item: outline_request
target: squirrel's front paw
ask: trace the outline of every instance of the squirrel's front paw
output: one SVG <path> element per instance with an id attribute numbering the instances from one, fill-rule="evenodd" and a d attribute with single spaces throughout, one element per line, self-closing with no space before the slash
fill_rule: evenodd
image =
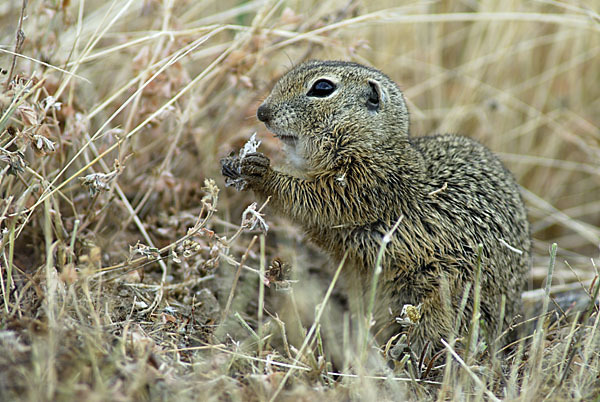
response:
<path id="1" fill-rule="evenodd" d="M 234 155 L 221 159 L 221 163 L 222 173 L 225 177 L 225 182 L 227 186 L 233 186 L 238 190 L 243 190 L 248 187 L 252 187 L 261 182 L 269 170 L 270 160 L 262 153 L 253 152 L 241 157 Z"/>
<path id="2" fill-rule="evenodd" d="M 248 153 L 245 157 L 241 159 L 241 174 L 246 178 L 252 179 L 257 180 L 256 179 L 260 180 L 265 176 L 269 169 L 270 164 L 270 160 L 262 153 L 255 152 L 253 153 Z"/>

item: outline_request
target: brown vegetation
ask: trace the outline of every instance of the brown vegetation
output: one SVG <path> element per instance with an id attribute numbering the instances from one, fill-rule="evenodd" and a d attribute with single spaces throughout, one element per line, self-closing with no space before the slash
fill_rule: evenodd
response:
<path id="1" fill-rule="evenodd" d="M 456 355 L 449 339 L 448 364 L 408 357 L 387 372 L 370 369 L 367 357 L 374 346 L 367 340 L 356 349 L 347 335 L 332 341 L 332 327 L 345 328 L 346 316 L 335 313 L 334 266 L 304 241 L 299 231 L 255 204 L 251 193 L 241 194 L 223 187 L 218 160 L 258 131 L 262 152 L 281 162 L 279 143 L 256 121 L 254 112 L 278 75 L 305 58 L 349 59 L 378 67 L 400 84 L 410 104 L 413 135 L 452 131 L 474 137 L 499 154 L 522 186 L 532 226 L 535 256 L 529 300 L 551 275 L 553 288 L 574 286 L 593 293 L 598 289 L 597 257 L 600 240 L 600 12 L 594 2 L 414 2 L 397 8 L 394 2 L 322 1 L 318 2 L 234 1 L 29 1 L 22 13 L 21 2 L 0 2 L 0 400 L 140 400 L 390 399 L 594 399 L 600 393 L 600 316 L 594 308 L 586 309 L 576 321 L 538 320 L 537 330 L 504 355 L 494 354 L 472 333 L 473 347 Z M 337 347 L 349 358 L 344 366 L 332 366 L 329 348 Z M 559 245 L 556 262 L 548 257 L 552 242 Z M 541 290 L 544 306 L 552 305 Z"/>

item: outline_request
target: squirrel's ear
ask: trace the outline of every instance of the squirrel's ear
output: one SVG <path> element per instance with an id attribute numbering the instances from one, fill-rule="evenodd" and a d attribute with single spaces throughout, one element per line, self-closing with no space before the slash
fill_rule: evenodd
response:
<path id="1" fill-rule="evenodd" d="M 382 86 L 377 80 L 369 79 L 368 82 L 370 87 L 371 93 L 370 91 L 369 97 L 367 101 L 367 108 L 372 111 L 378 111 L 384 106 L 387 101 L 387 97 L 385 92 Z"/>

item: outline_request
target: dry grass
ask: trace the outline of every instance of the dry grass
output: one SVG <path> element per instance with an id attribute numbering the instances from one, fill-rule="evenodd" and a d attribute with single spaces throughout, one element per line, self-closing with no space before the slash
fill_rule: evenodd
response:
<path id="1" fill-rule="evenodd" d="M 536 254 L 530 289 L 541 289 L 550 273 L 553 288 L 573 286 L 595 292 L 600 238 L 600 10 L 596 1 L 465 1 L 404 3 L 328 0 L 317 2 L 235 1 L 29 1 L 22 21 L 20 1 L 0 2 L 0 230 L 0 400 L 181 400 L 452 399 L 591 400 L 600 396 L 599 316 L 593 307 L 583 312 L 578 321 L 538 321 L 537 330 L 503 356 L 479 340 L 476 348 L 455 353 L 452 341 L 447 347 L 448 365 L 441 358 L 428 368 L 416 357 L 397 362 L 393 370 L 381 367 L 369 338 L 360 336 L 357 350 L 347 313 L 340 312 L 332 280 L 336 267 L 304 241 L 298 231 L 266 210 L 261 211 L 270 227 L 266 238 L 254 226 L 261 216 L 256 207 L 242 216 L 254 196 L 224 188 L 217 160 L 258 130 L 263 152 L 281 162 L 278 142 L 253 118 L 256 108 L 278 75 L 305 58 L 349 59 L 376 66 L 400 83 L 411 104 L 413 133 L 453 132 L 471 135 L 499 153 L 522 185 L 530 213 Z M 556 264 L 548 256 L 551 243 L 559 243 Z M 20 45 L 16 33 L 21 23 L 25 41 Z M 553 305 L 541 290 L 541 295 L 542 308 Z M 293 281 L 281 274 L 291 265 Z"/>

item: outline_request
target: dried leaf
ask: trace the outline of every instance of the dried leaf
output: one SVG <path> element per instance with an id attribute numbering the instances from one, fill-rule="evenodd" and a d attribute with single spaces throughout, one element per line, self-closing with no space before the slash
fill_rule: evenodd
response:
<path id="1" fill-rule="evenodd" d="M 36 134 L 37 135 L 33 135 L 33 143 L 34 149 L 37 153 L 42 154 L 52 153 L 56 151 L 56 147 L 54 142 L 50 140 L 45 136 Z"/>
<path id="2" fill-rule="evenodd" d="M 47 97 L 41 101 L 41 104 L 44 110 L 47 111 L 52 108 L 58 111 L 60 111 L 62 106 L 62 103 L 57 101 L 53 96 L 49 96 Z"/>
<path id="3" fill-rule="evenodd" d="M 256 132 L 251 135 L 251 136 L 249 140 L 245 143 L 243 148 L 241 148 L 239 154 L 240 160 L 244 159 L 245 158 L 247 154 L 254 153 L 256 152 L 261 143 L 261 141 L 256 139 Z"/>
<path id="4" fill-rule="evenodd" d="M 257 228 L 266 234 L 269 229 L 269 227 L 263 217 L 263 214 L 257 211 L 257 203 L 255 202 L 248 206 L 245 210 L 242 215 L 242 226 L 248 230 L 254 230 Z"/>
<path id="5" fill-rule="evenodd" d="M 13 175 L 24 172 L 25 168 L 27 164 L 22 153 L 18 151 L 14 152 L 5 151 L 5 155 L 0 155 L 0 161 L 4 162 L 9 164 L 9 169 L 8 167 L 7 173 Z"/>
<path id="6" fill-rule="evenodd" d="M 87 186 L 91 197 L 93 197 L 99 192 L 108 190 L 110 187 L 110 183 L 116 179 L 121 172 L 124 166 L 120 164 L 118 160 L 115 160 L 114 165 L 114 170 L 108 173 L 95 173 L 84 176 L 79 178 L 83 185 Z"/>
<path id="7" fill-rule="evenodd" d="M 21 105 L 16 109 L 18 113 L 25 126 L 38 126 L 38 115 L 31 105 L 25 103 Z"/>
<path id="8" fill-rule="evenodd" d="M 138 241 L 134 246 L 130 246 L 130 260 L 137 254 L 139 254 L 146 257 L 150 260 L 156 260 L 160 258 L 160 253 L 158 248 L 145 245 Z"/>

